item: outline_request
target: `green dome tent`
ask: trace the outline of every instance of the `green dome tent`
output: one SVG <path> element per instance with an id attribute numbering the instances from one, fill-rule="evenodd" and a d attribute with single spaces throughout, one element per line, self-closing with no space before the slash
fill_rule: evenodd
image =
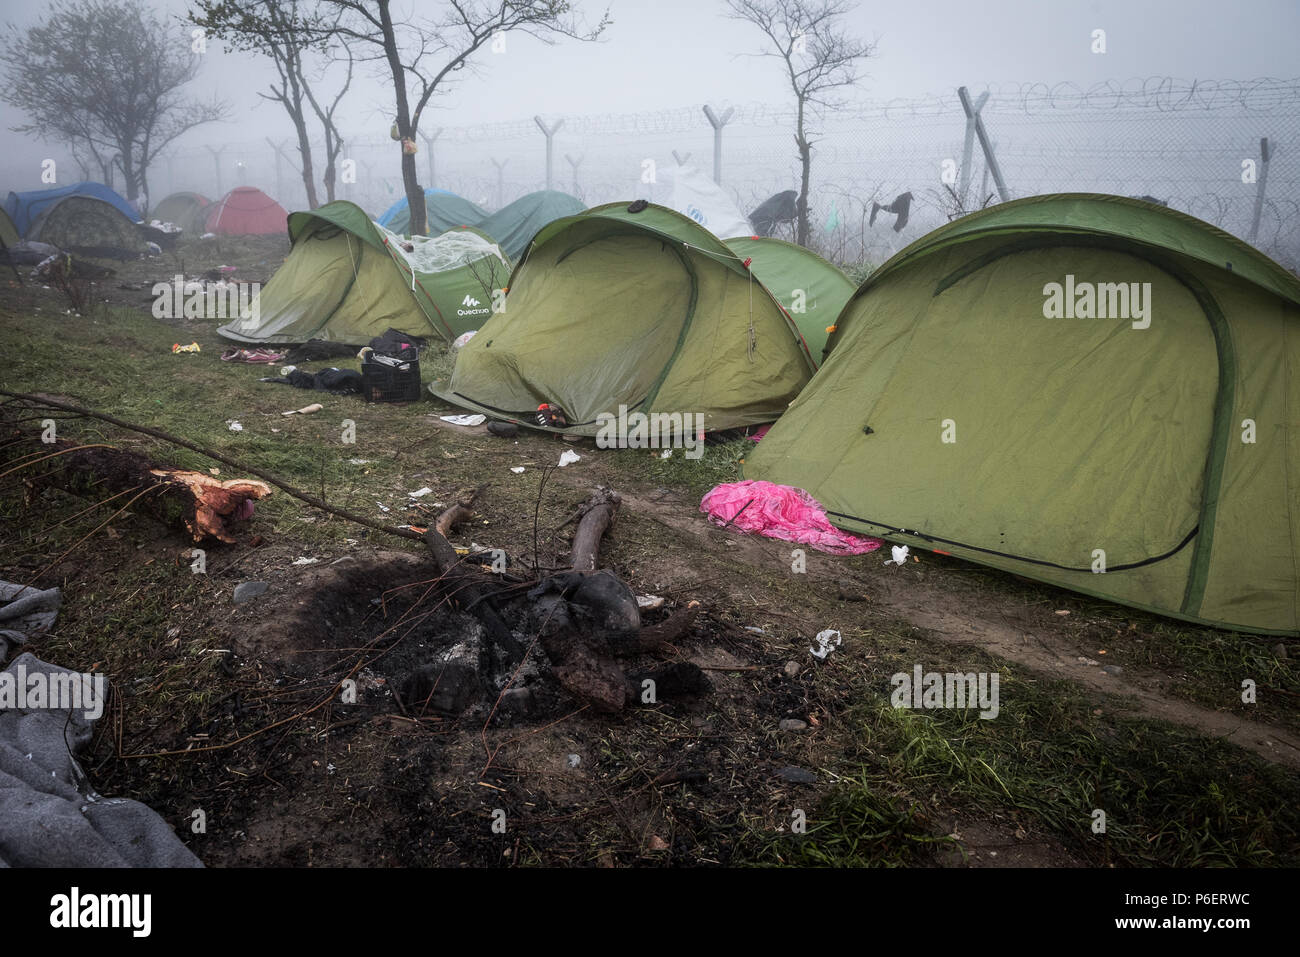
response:
<path id="1" fill-rule="evenodd" d="M 20 243 L 21 239 L 15 226 L 8 213 L 0 208 L 0 261 L 8 263 L 16 278 L 21 282 L 21 278 L 15 265 L 10 258 L 10 251 Z"/>
<path id="2" fill-rule="evenodd" d="M 610 204 L 550 223 L 537 235 L 511 277 L 503 311 L 493 315 L 460 351 L 450 383 L 433 383 L 431 391 L 450 402 L 534 426 L 533 413 L 543 401 L 563 408 L 570 424 L 564 432 L 596 435 L 598 413 L 618 414 L 620 404 L 630 411 L 702 414 L 708 431 L 773 421 L 804 386 L 815 367 L 795 327 L 774 298 L 725 245 L 689 218 L 661 206 Z"/>
<path id="3" fill-rule="evenodd" d="M 250 317 L 233 321 L 217 330 L 228 338 L 251 343 L 298 343 L 312 338 L 362 345 L 391 327 L 415 336 L 436 336 L 448 342 L 464 332 L 478 327 L 489 314 L 493 290 L 502 287 L 510 266 L 493 243 L 475 230 L 463 230 L 432 238 L 404 240 L 374 224 L 360 208 L 349 202 L 337 201 L 308 212 L 295 212 L 287 218 L 292 249 L 286 260 L 254 302 Z"/>
<path id="4" fill-rule="evenodd" d="M 462 227 L 478 227 L 487 216 L 486 211 L 472 202 L 453 193 L 443 190 L 430 189 L 425 192 L 427 235 L 436 235 Z M 408 234 L 410 225 L 410 209 L 406 198 L 402 197 L 380 216 L 378 223 L 397 234 Z"/>
<path id="5" fill-rule="evenodd" d="M 963 217 L 908 245 L 868 278 L 840 315 L 823 368 L 749 458 L 746 476 L 806 488 L 841 528 L 964 558 L 1098 597 L 1186 620 L 1250 631 L 1295 635 L 1300 628 L 1300 422 L 1300 280 L 1248 245 L 1205 223 L 1167 208 L 1121 197 L 1065 193 L 1018 200 Z"/>
<path id="6" fill-rule="evenodd" d="M 531 240 L 544 226 L 560 218 L 580 213 L 585 207 L 581 201 L 566 193 L 550 190 L 543 190 L 522 196 L 478 223 L 479 228 L 496 241 L 511 259 L 516 260 L 521 257 Z"/>
<path id="7" fill-rule="evenodd" d="M 796 323 L 814 360 L 820 364 L 828 335 L 844 305 L 855 292 L 856 286 L 843 272 L 808 249 L 776 238 L 741 237 L 725 240 L 727 246 L 743 259 L 750 259 L 749 268 L 779 301 Z"/>
<path id="8" fill-rule="evenodd" d="M 188 237 L 200 236 L 204 231 L 211 201 L 200 194 L 191 192 L 178 192 L 169 195 L 159 202 L 150 214 L 150 218 L 166 223 L 171 223 L 181 228 Z"/>

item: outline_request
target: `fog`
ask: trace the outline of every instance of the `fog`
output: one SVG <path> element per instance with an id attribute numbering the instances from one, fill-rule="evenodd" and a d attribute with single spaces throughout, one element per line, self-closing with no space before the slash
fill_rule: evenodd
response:
<path id="1" fill-rule="evenodd" d="M 1011 0 L 990 4 L 931 0 L 920 3 L 861 3 L 846 19 L 851 33 L 878 44 L 860 83 L 843 94 L 847 105 L 814 120 L 821 137 L 813 161 L 815 214 L 838 223 L 908 188 L 924 209 L 942 161 L 960 149 L 964 125 L 954 90 L 993 91 L 985 115 L 1014 195 L 1067 188 L 1151 194 L 1238 231 L 1251 195 L 1233 181 L 1241 157 L 1265 134 L 1275 143 L 1278 164 L 1270 178 L 1275 246 L 1294 242 L 1289 203 L 1300 203 L 1294 154 L 1300 154 L 1300 103 L 1270 94 L 1261 119 L 1258 98 L 1172 119 L 1148 96 L 1110 111 L 1094 97 L 1085 109 L 1063 109 L 1042 99 L 1046 92 L 1088 90 L 1145 77 L 1197 82 L 1227 101 L 1220 82 L 1295 77 L 1300 8 L 1293 0 L 1260 0 L 1245 8 L 1209 0 L 1109 0 L 1063 3 Z M 724 131 L 723 185 L 745 210 L 775 191 L 797 187 L 798 165 L 787 121 L 793 102 L 777 60 L 753 56 L 764 39 L 754 26 L 727 18 L 716 0 L 611 0 L 612 23 L 596 44 L 561 38 L 552 46 L 523 34 L 508 34 L 504 52 L 479 51 L 473 71 L 461 71 L 422 120 L 422 132 L 444 129 L 435 147 L 437 186 L 455 190 L 489 209 L 546 184 L 545 142 L 532 117 L 566 121 L 557 138 L 552 184 L 593 203 L 632 196 L 644 158 L 668 164 L 675 149 L 712 175 L 712 132 L 700 111 L 702 104 L 738 107 L 736 120 Z M 188 132 L 150 172 L 150 194 L 155 200 L 178 188 L 214 194 L 243 182 L 262 187 L 291 209 L 306 201 L 297 172 L 267 145 L 267 138 L 292 151 L 293 129 L 281 106 L 258 97 L 276 75 L 268 62 L 253 54 L 227 52 L 212 39 L 188 95 L 226 100 L 230 119 Z M 346 156 L 357 161 L 358 181 L 340 192 L 375 214 L 401 194 L 398 150 L 387 136 L 393 115 L 391 83 L 374 63 L 362 64 L 340 111 Z M 60 183 L 81 178 L 64 144 L 12 133 L 24 115 L 3 104 L 4 148 L 0 165 L 0 189 L 41 189 L 40 162 L 49 156 L 64 165 Z M 40 20 L 44 6 L 3 0 L 3 19 L 20 30 Z M 155 8 L 183 19 L 187 3 L 159 0 Z M 581 0 L 575 6 L 592 23 L 605 6 Z M 417 160 L 423 185 L 430 186 L 425 143 Z M 1106 32 L 1106 53 L 1092 52 L 1092 33 Z M 438 7 L 427 3 L 395 5 L 406 13 Z M 206 148 L 225 147 L 217 159 Z"/>

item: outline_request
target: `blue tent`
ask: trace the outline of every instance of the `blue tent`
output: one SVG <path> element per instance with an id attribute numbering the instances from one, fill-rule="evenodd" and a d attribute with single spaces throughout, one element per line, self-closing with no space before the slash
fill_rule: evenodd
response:
<path id="1" fill-rule="evenodd" d="M 487 215 L 486 211 L 469 201 L 449 191 L 441 189 L 425 189 L 426 216 L 429 235 L 435 235 L 464 226 L 477 226 Z M 410 214 L 407 200 L 404 196 L 392 206 L 376 221 L 394 232 L 404 234 L 409 230 Z"/>
<path id="2" fill-rule="evenodd" d="M 131 204 L 112 189 L 100 183 L 87 181 L 56 188 L 18 193 L 10 191 L 5 203 L 5 210 L 21 236 L 26 236 L 32 225 L 42 213 L 67 196 L 87 196 L 109 203 L 125 215 L 134 223 L 140 223 L 142 219 L 139 213 Z"/>

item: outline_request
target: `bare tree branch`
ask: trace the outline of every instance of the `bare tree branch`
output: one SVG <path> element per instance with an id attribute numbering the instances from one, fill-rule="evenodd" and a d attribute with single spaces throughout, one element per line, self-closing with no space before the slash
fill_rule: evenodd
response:
<path id="1" fill-rule="evenodd" d="M 726 0 L 728 16 L 752 24 L 762 32 L 766 41 L 765 48 L 752 55 L 771 57 L 781 60 L 796 106 L 796 128 L 794 137 L 801 165 L 801 187 L 797 203 L 797 242 L 805 246 L 809 240 L 808 201 L 813 140 L 807 125 L 809 108 L 836 106 L 833 91 L 853 86 L 862 78 L 857 68 L 860 62 L 874 55 L 877 44 L 855 39 L 841 26 L 841 19 L 855 7 L 846 0 Z"/>
<path id="2" fill-rule="evenodd" d="M 29 116 L 32 122 L 14 128 L 15 132 L 32 133 L 46 140 L 78 143 L 89 149 L 106 175 L 115 164 L 123 173 L 127 198 L 134 201 L 147 191 L 147 169 L 166 146 L 192 128 L 225 117 L 228 107 L 216 99 L 206 103 L 185 99 L 179 91 L 197 76 L 200 60 L 192 54 L 189 38 L 149 12 L 139 0 L 57 0 L 42 21 L 22 32 L 11 24 L 0 57 L 5 69 L 0 97 Z"/>

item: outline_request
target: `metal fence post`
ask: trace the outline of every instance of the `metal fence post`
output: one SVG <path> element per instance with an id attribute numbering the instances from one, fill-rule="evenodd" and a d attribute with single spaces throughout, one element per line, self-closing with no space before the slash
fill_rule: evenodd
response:
<path id="1" fill-rule="evenodd" d="M 562 126 L 564 122 L 563 118 L 556 121 L 554 125 L 549 128 L 538 114 L 534 118 L 537 125 L 546 137 L 546 186 L 548 190 L 552 189 L 553 179 L 553 141 L 554 135 Z"/>
<path id="2" fill-rule="evenodd" d="M 566 161 L 570 164 L 572 173 L 571 192 L 575 197 L 578 193 L 578 168 L 585 157 L 585 153 L 579 155 L 576 160 L 569 154 L 565 154 Z"/>
<path id="3" fill-rule="evenodd" d="M 716 184 L 721 184 L 722 134 L 722 129 L 729 121 L 734 112 L 734 108 L 728 108 L 719 119 L 715 113 L 709 105 L 704 105 L 703 110 L 714 130 L 714 168 L 713 177 Z"/>
<path id="4" fill-rule="evenodd" d="M 672 154 L 678 166 L 685 166 L 691 157 L 692 153 L 688 151 L 684 154 L 679 154 L 677 150 L 672 150 Z"/>
<path id="5" fill-rule="evenodd" d="M 976 135 L 979 140 L 984 153 L 987 167 L 991 173 L 1000 196 L 1003 202 L 1009 201 L 1010 197 L 997 162 L 995 152 L 983 123 L 982 117 L 979 112 L 974 110 L 970 101 L 967 88 L 963 86 L 958 89 L 959 98 L 966 116 L 973 119 Z"/>
<path id="6" fill-rule="evenodd" d="M 504 205 L 503 196 L 503 173 L 505 166 L 509 163 L 509 158 L 500 162 L 493 157 L 491 160 L 497 170 L 497 208 L 499 209 Z M 549 171 L 549 161 L 548 164 L 548 189 L 550 180 Z"/>
<path id="7" fill-rule="evenodd" d="M 975 118 L 987 101 L 990 93 L 986 92 L 982 93 L 972 107 L 973 116 L 968 113 L 966 119 L 962 161 L 958 191 L 959 197 L 963 208 L 965 208 L 970 181 L 973 147 L 975 135 Z"/>
<path id="8" fill-rule="evenodd" d="M 284 198 L 282 171 L 282 159 L 281 148 L 268 137 L 264 139 L 271 147 L 275 155 L 275 169 L 276 191 L 275 195 L 278 201 L 283 202 Z"/>
<path id="9" fill-rule="evenodd" d="M 439 127 L 431 136 L 427 136 L 422 132 L 417 133 L 425 143 L 427 154 L 429 181 L 429 188 L 437 188 L 434 149 L 434 143 L 443 131 L 443 128 Z"/>
<path id="10" fill-rule="evenodd" d="M 1266 191 L 1267 175 L 1271 154 L 1270 141 L 1266 136 L 1260 139 L 1260 147 L 1261 161 L 1256 182 L 1256 193 L 1251 227 L 1248 239 L 1252 244 L 1256 242 L 1261 221 L 1264 200 Z"/>
<path id="11" fill-rule="evenodd" d="M 204 146 L 212 155 L 215 169 L 217 189 L 216 192 L 218 197 L 224 196 L 223 181 L 220 162 L 220 157 L 227 147 L 224 145 L 219 149 L 215 150 L 210 146 Z"/>

